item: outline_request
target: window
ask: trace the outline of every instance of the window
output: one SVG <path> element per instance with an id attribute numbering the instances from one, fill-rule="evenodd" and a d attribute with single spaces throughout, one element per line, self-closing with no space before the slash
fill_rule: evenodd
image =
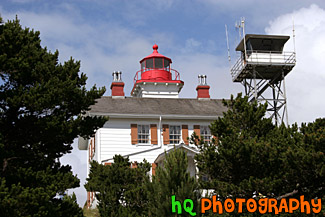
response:
<path id="1" fill-rule="evenodd" d="M 164 68 L 168 68 L 170 64 L 170 61 L 166 59 L 164 59 Z"/>
<path id="2" fill-rule="evenodd" d="M 145 62 L 144 60 L 141 64 L 141 70 L 145 70 Z"/>
<path id="3" fill-rule="evenodd" d="M 170 144 L 178 144 L 180 143 L 181 135 L 181 127 L 179 126 L 175 126 L 171 125 L 170 127 L 169 125 L 169 132 Z"/>
<path id="4" fill-rule="evenodd" d="M 163 68 L 163 58 L 155 58 L 155 67 L 156 69 L 160 69 Z"/>
<path id="5" fill-rule="evenodd" d="M 148 140 L 150 140 L 149 136 L 150 138 L 149 129 L 149 125 L 138 125 L 138 143 L 147 143 L 151 142 Z"/>
<path id="6" fill-rule="evenodd" d="M 206 142 L 210 142 L 211 136 L 210 128 L 207 126 L 200 126 L 200 133 L 202 137 L 201 138 Z"/>
<path id="7" fill-rule="evenodd" d="M 152 69 L 153 67 L 153 59 L 147 59 L 146 62 L 146 68 L 148 69 Z"/>
<path id="8" fill-rule="evenodd" d="M 164 70 L 165 70 L 169 71 L 170 69 L 170 61 L 166 59 L 164 59 Z"/>

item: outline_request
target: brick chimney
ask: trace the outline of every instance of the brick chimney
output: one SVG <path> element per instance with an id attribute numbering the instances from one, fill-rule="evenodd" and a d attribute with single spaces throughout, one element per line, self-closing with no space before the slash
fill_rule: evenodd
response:
<path id="1" fill-rule="evenodd" d="M 206 80 L 207 76 L 205 75 L 199 75 L 198 77 L 199 83 L 197 87 L 196 86 L 197 94 L 197 98 L 200 99 L 210 99 L 209 91 L 210 87 L 211 86 L 207 85 L 207 81 Z"/>
<path id="2" fill-rule="evenodd" d="M 110 88 L 111 89 L 112 97 L 115 98 L 123 98 L 125 97 L 124 88 L 124 83 L 121 78 L 122 71 L 115 71 L 112 73 L 113 77 L 113 81 Z"/>

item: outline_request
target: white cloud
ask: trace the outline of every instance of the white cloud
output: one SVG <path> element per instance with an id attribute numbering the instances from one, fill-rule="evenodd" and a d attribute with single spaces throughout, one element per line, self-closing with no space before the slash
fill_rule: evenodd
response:
<path id="1" fill-rule="evenodd" d="M 196 51 L 201 45 L 201 42 L 196 40 L 192 38 L 188 39 L 185 42 L 185 49 L 182 51 L 185 53 Z"/>
<path id="2" fill-rule="evenodd" d="M 325 45 L 323 41 L 325 37 L 325 10 L 314 4 L 309 7 L 300 9 L 293 12 L 278 17 L 270 22 L 268 27 L 265 30 L 267 34 L 277 34 L 292 35 L 292 18 L 294 19 L 296 36 L 296 40 L 297 64 L 291 73 L 287 76 L 286 81 L 289 117 L 290 123 L 297 122 L 311 122 L 316 118 L 325 116 L 325 101 L 324 97 L 325 89 L 325 75 L 324 70 L 325 64 L 324 60 L 325 50 Z M 293 51 L 293 44 L 292 39 L 286 45 L 285 50 L 289 51 Z"/>

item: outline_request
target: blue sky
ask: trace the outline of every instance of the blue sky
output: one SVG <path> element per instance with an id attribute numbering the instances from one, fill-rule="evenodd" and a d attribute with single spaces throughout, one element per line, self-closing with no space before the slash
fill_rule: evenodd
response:
<path id="1" fill-rule="evenodd" d="M 107 90 L 106 95 L 110 95 L 109 87 L 112 80 L 112 71 L 117 70 L 123 71 L 122 78 L 125 83 L 125 92 L 128 97 L 132 88 L 133 77 L 140 68 L 139 61 L 152 52 L 152 45 L 156 42 L 159 46 L 159 52 L 173 59 L 173 67 L 180 72 L 185 85 L 180 95 L 181 97 L 196 98 L 197 74 L 206 74 L 208 83 L 211 87 L 210 94 L 212 98 L 225 98 L 244 90 L 240 84 L 232 83 L 227 58 L 227 52 L 225 34 L 225 24 L 228 26 L 231 52 L 233 65 L 236 55 L 234 50 L 239 39 L 234 24 L 244 16 L 246 20 L 246 33 L 259 34 L 279 34 L 292 35 L 292 19 L 294 19 L 296 31 L 297 65 L 287 77 L 286 82 L 288 100 L 289 122 L 310 122 L 316 118 L 325 116 L 325 102 L 324 98 L 325 86 L 324 58 L 325 54 L 325 0 L 289 0 L 285 1 L 275 0 L 135 0 L 78 0 L 56 1 L 34 0 L 2 0 L 0 4 L 0 12 L 4 20 L 13 19 L 17 14 L 23 26 L 27 26 L 41 32 L 42 45 L 53 51 L 58 49 L 60 53 L 60 61 L 63 62 L 71 57 L 81 61 L 81 70 L 89 76 L 87 88 L 95 84 L 99 86 L 106 86 Z M 85 182 L 87 153 L 77 150 L 75 142 L 73 153 L 63 157 L 62 162 L 71 164 L 75 173 L 81 180 L 81 186 Z M 85 200 L 85 191 L 82 187 L 76 190 L 79 204 L 83 204 Z M 293 52 L 293 44 L 291 39 L 287 44 L 285 49 Z"/>

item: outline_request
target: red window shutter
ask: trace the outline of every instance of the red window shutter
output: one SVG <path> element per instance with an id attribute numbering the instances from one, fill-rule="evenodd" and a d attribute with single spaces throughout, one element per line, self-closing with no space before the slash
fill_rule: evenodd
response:
<path id="1" fill-rule="evenodd" d="M 87 192 L 87 207 L 89 208 L 91 204 L 90 203 L 90 192 Z"/>
<path id="2" fill-rule="evenodd" d="M 152 164 L 152 176 L 156 176 L 155 175 L 157 164 L 153 163 Z"/>
<path id="3" fill-rule="evenodd" d="M 106 163 L 103 165 L 107 166 L 105 165 L 111 166 L 112 163 Z"/>
<path id="4" fill-rule="evenodd" d="M 136 160 L 135 162 L 131 163 L 131 168 L 137 168 L 138 163 L 137 162 Z"/>
<path id="5" fill-rule="evenodd" d="M 158 144 L 157 135 L 157 126 L 156 124 L 152 124 L 150 125 L 151 135 L 151 144 Z"/>
<path id="6" fill-rule="evenodd" d="M 197 136 L 199 136 L 199 139 L 201 135 L 200 132 L 200 125 L 194 125 L 194 131 Z"/>
<path id="7" fill-rule="evenodd" d="M 165 145 L 170 143 L 169 134 L 169 125 L 164 124 L 163 127 L 163 142 Z"/>
<path id="8" fill-rule="evenodd" d="M 218 145 L 218 137 L 217 137 L 213 135 L 212 136 L 212 137 L 215 141 L 215 145 Z"/>
<path id="9" fill-rule="evenodd" d="M 131 124 L 131 144 L 137 144 L 138 142 L 138 133 L 137 124 Z"/>
<path id="10" fill-rule="evenodd" d="M 182 125 L 182 138 L 185 144 L 188 145 L 189 144 L 188 135 L 188 125 Z"/>

